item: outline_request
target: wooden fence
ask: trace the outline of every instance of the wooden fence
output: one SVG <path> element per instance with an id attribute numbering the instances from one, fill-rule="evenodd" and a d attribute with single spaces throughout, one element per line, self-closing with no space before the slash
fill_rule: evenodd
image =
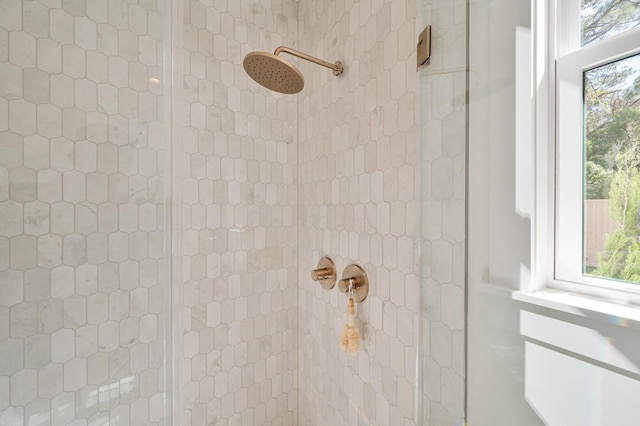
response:
<path id="1" fill-rule="evenodd" d="M 610 219 L 609 210 L 610 199 L 600 199 L 598 200 L 587 200 L 585 208 L 585 265 L 592 267 L 598 267 L 598 254 L 604 250 L 606 245 L 608 235 L 612 234 L 617 229 L 617 224 Z"/>

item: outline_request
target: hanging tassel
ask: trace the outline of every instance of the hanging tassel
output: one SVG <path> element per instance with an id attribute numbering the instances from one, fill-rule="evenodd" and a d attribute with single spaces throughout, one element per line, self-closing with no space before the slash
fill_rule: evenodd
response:
<path id="1" fill-rule="evenodd" d="M 341 337 L 341 346 L 344 352 L 348 352 L 349 334 L 349 326 L 345 323 L 342 328 Z"/>
<path id="2" fill-rule="evenodd" d="M 353 298 L 349 298 L 347 306 L 347 323 L 343 327 L 341 335 L 341 344 L 342 348 L 347 354 L 351 355 L 355 354 L 359 350 L 360 340 L 359 330 L 355 326 L 355 304 Z"/>

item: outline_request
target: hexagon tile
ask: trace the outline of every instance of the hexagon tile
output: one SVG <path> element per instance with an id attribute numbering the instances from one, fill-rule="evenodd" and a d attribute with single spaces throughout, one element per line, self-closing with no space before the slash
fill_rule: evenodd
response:
<path id="1" fill-rule="evenodd" d="M 178 260 L 180 313 L 179 414 L 184 425 L 291 425 L 414 424 L 418 317 L 419 168 L 418 83 L 414 59 L 417 0 L 181 0 L 172 26 L 183 46 L 176 53 L 180 83 L 174 90 L 180 136 L 169 159 L 164 71 L 166 0 L 7 0 L 0 3 L 0 281 L 0 424 L 94 425 L 160 425 L 166 421 L 168 393 L 166 343 L 170 286 L 166 221 L 171 216 L 180 243 Z M 306 78 L 306 89 L 296 97 L 277 94 L 256 85 L 242 70 L 242 59 L 249 51 L 270 50 L 283 44 L 329 60 L 341 60 L 347 69 L 340 78 L 313 64 L 296 61 Z M 333 257 L 340 271 L 350 262 L 360 263 L 370 275 L 370 296 L 357 310 L 363 338 L 356 357 L 341 353 L 339 339 L 347 301 L 341 293 L 324 291 L 309 280 L 309 271 L 324 254 Z M 169 215 L 168 188 L 178 186 L 180 204 Z M 445 199 L 453 189 L 445 182 L 437 188 Z M 447 329 L 437 330 L 431 338 L 447 340 Z M 448 170 L 451 155 L 437 163 Z M 444 297 L 458 297 L 453 287 Z"/>
<path id="2" fill-rule="evenodd" d="M 162 2 L 111 0 L 107 2 L 78 0 L 30 1 L 5 0 L 0 4 L 0 203 L 0 360 L 0 425 L 165 424 L 165 305 L 169 297 L 166 267 L 164 212 L 168 207 L 161 162 L 167 155 L 162 95 L 164 12 Z"/>
<path id="3" fill-rule="evenodd" d="M 247 76 L 242 67 L 242 58 L 252 50 L 271 50 L 281 44 L 294 46 L 298 36 L 297 3 L 293 0 L 224 0 L 208 1 L 188 0 L 183 2 L 183 82 L 181 97 L 187 115 L 178 162 L 184 179 L 182 188 L 183 324 L 183 421 L 185 425 L 297 425 L 297 368 L 298 364 L 297 321 L 297 120 L 296 97 L 279 95 L 262 88 Z"/>
<path id="4" fill-rule="evenodd" d="M 298 98 L 299 121 L 300 289 L 299 293 L 300 389 L 299 425 L 415 425 L 415 401 L 419 280 L 417 248 L 419 239 L 420 139 L 418 120 L 418 75 L 415 68 L 416 0 L 347 1 L 299 0 L 299 17 L 303 30 L 300 36 L 300 50 L 321 58 L 340 60 L 345 64 L 345 73 L 337 78 L 325 69 L 312 64 L 299 64 L 308 84 Z M 348 263 L 356 262 L 364 267 L 370 279 L 370 296 L 357 308 L 362 327 L 362 342 L 357 356 L 347 356 L 340 347 L 340 330 L 345 319 L 347 298 L 337 292 L 327 292 L 307 283 L 309 270 L 322 255 L 332 256 L 341 272 Z"/>

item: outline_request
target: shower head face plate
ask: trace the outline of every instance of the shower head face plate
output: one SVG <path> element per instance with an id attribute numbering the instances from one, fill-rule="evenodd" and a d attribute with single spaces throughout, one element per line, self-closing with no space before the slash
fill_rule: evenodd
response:
<path id="1" fill-rule="evenodd" d="M 302 74 L 296 67 L 286 60 L 276 55 L 266 52 L 253 52 L 246 55 L 243 62 L 243 66 L 248 75 L 259 84 L 269 89 L 280 93 L 289 94 L 294 94 L 300 92 L 304 86 L 304 78 Z"/>

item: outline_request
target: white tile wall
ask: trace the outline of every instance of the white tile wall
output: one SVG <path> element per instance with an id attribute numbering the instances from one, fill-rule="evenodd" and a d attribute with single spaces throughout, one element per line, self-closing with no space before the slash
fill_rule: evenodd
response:
<path id="1" fill-rule="evenodd" d="M 186 170 L 183 217 L 185 264 L 185 423 L 194 425 L 209 422 L 253 424 L 414 424 L 415 412 L 416 360 L 419 288 L 417 248 L 419 221 L 419 137 L 416 108 L 418 79 L 414 62 L 416 2 L 268 2 L 216 2 L 212 7 L 192 0 L 184 10 L 185 77 L 184 97 L 190 116 L 184 135 L 185 154 L 182 163 Z M 282 44 L 294 47 L 328 60 L 343 60 L 348 70 L 336 79 L 324 68 L 297 62 L 306 77 L 306 89 L 297 96 L 282 96 L 259 87 L 246 76 L 240 66 L 243 55 L 253 50 L 271 50 Z M 325 292 L 309 280 L 309 271 L 325 253 L 336 260 L 340 270 L 350 262 L 362 264 L 371 276 L 371 296 L 358 310 L 364 337 L 359 355 L 349 358 L 339 351 L 339 334 L 344 320 L 345 298 L 336 291 Z M 224 346 L 212 352 L 208 335 Z M 274 311 L 289 321 L 275 325 Z M 240 384 L 231 375 L 239 370 Z M 232 325 L 240 323 L 239 332 L 233 332 Z"/>
<path id="2" fill-rule="evenodd" d="M 420 299 L 418 265 L 420 171 L 419 78 L 414 66 L 417 0 L 328 1 L 259 0 L 206 2 L 182 1 L 182 84 L 178 91 L 184 117 L 177 168 L 182 181 L 180 221 L 183 261 L 183 424 L 414 424 Z M 156 424 L 164 422 L 164 335 L 166 296 L 164 239 L 166 139 L 163 121 L 163 5 L 162 1 L 8 1 L 0 6 L 0 324 L 0 424 Z M 465 109 L 450 101 L 464 91 L 464 73 L 445 73 L 423 77 L 422 110 L 430 130 L 423 169 L 426 288 L 422 306 L 426 316 L 423 387 L 428 424 L 448 424 L 461 418 L 463 363 L 464 136 L 459 132 Z M 310 63 L 298 63 L 306 78 L 306 89 L 296 97 L 275 94 L 250 81 L 240 64 L 248 51 L 271 50 L 283 44 L 346 66 L 343 77 Z M 309 272 L 323 254 L 335 258 L 339 272 L 351 261 L 364 266 L 371 280 L 370 296 L 357 310 L 363 338 L 359 354 L 348 358 L 338 345 L 347 299 L 335 289 L 328 293 L 309 280 Z M 453 58 L 433 58 L 432 66 L 458 66 L 465 17 L 461 4 L 420 7 L 453 37 Z"/>
<path id="3" fill-rule="evenodd" d="M 211 2 L 183 1 L 183 78 L 182 97 L 186 120 L 182 133 L 183 152 L 179 160 L 183 181 L 181 218 L 183 263 L 184 368 L 182 372 L 184 383 L 183 421 L 185 425 L 297 425 L 298 342 L 297 329 L 297 223 L 297 120 L 296 97 L 275 94 L 261 87 L 247 76 L 242 67 L 243 56 L 253 50 L 270 51 L 283 44 L 294 47 L 297 39 L 297 3 L 292 0 L 218 0 Z"/>
<path id="4" fill-rule="evenodd" d="M 149 82 L 151 75 L 162 78 L 164 1 L 25 1 L 9 0 L 0 2 L 0 357 L 0 425 L 160 424 L 165 418 L 164 397 L 164 307 L 168 294 L 165 276 L 163 215 L 166 207 L 162 168 L 166 159 L 163 117 L 163 85 Z"/>
<path id="5" fill-rule="evenodd" d="M 301 70 L 307 79 L 307 88 L 299 95 L 300 173 L 300 391 L 299 424 L 318 425 L 415 425 L 415 401 L 419 283 L 418 269 L 420 136 L 418 122 L 418 75 L 415 68 L 415 46 L 417 1 L 328 1 L 300 0 L 300 46 L 303 51 L 331 62 L 341 60 L 345 65 L 345 74 L 335 78 L 328 69 L 301 62 Z M 353 262 L 363 266 L 370 278 L 370 295 L 358 308 L 358 317 L 363 331 L 360 352 L 354 356 L 345 355 L 340 348 L 340 332 L 345 319 L 346 297 L 336 289 L 327 291 L 309 280 L 309 272 L 320 257 L 328 254 L 335 260 L 340 274 L 345 266 Z"/>
<path id="6" fill-rule="evenodd" d="M 421 70 L 421 126 L 423 134 L 422 159 L 422 284 L 420 319 L 421 332 L 420 341 L 419 398 L 421 402 L 419 424 L 438 425 L 464 424 L 465 338 L 465 246 L 466 136 L 465 132 L 466 108 L 466 41 L 467 3 L 450 0 L 424 0 L 421 8 L 422 22 L 432 24 L 432 55 L 429 64 Z"/>

